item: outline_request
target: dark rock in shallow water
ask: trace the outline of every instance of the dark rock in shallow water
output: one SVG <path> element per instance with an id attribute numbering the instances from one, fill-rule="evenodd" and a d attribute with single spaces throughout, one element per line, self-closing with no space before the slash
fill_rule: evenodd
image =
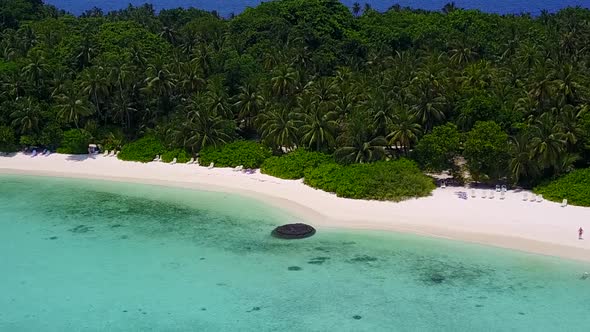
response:
<path id="1" fill-rule="evenodd" d="M 358 320 L 359 320 L 363 317 L 359 315 L 355 315 L 354 314 L 353 319 Z"/>
<path id="2" fill-rule="evenodd" d="M 302 268 L 298 266 L 292 266 L 288 267 L 288 270 L 291 271 L 298 271 L 302 270 Z"/>
<path id="3" fill-rule="evenodd" d="M 285 239 L 297 239 L 306 238 L 314 235 L 316 231 L 313 227 L 302 223 L 296 223 L 294 224 L 288 224 L 278 227 L 273 230 L 271 234 L 275 237 Z"/>
<path id="4" fill-rule="evenodd" d="M 433 274 L 430 278 L 432 282 L 439 284 L 443 282 L 445 279 L 445 277 L 439 274 Z"/>

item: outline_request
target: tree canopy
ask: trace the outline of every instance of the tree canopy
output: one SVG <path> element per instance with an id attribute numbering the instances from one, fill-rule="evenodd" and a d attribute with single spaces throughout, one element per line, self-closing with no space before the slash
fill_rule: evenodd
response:
<path id="1" fill-rule="evenodd" d="M 538 18 L 527 15 L 499 15 L 447 6 L 439 11 L 414 10 L 395 6 L 383 13 L 357 5 L 350 9 L 335 0 L 289 0 L 265 2 L 229 18 L 192 8 L 155 11 L 151 4 L 105 13 L 93 7 L 77 18 L 36 0 L 0 0 L 0 148 L 10 150 L 29 145 L 55 148 L 78 137 L 117 148 L 143 137 L 156 138 L 168 152 L 181 150 L 193 155 L 207 148 L 215 149 L 235 141 L 256 140 L 278 155 L 301 147 L 311 151 L 333 155 L 342 164 L 372 163 L 388 159 L 413 158 L 425 169 L 440 170 L 452 167 L 454 157 L 463 156 L 474 179 L 484 181 L 506 179 L 514 183 L 532 185 L 589 165 L 590 157 L 590 9 L 567 8 L 555 13 L 543 12 Z"/>

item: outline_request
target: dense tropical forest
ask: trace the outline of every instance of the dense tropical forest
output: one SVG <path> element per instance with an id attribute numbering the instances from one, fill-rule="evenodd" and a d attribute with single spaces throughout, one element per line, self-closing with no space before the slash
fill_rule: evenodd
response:
<path id="1" fill-rule="evenodd" d="M 589 165 L 590 151 L 590 9 L 569 8 L 553 14 L 504 16 L 456 8 L 451 2 L 437 13 L 394 6 L 382 14 L 357 3 L 351 10 L 335 0 L 288 0 L 267 2 L 227 18 L 192 8 L 156 11 L 149 5 L 105 13 L 95 7 L 77 18 L 36 0 L 0 0 L 0 150 L 14 150 L 29 146 L 47 147 L 65 152 L 84 152 L 87 142 L 99 142 L 109 149 L 154 146 L 189 157 L 210 149 L 218 152 L 229 142 L 256 141 L 276 155 L 266 169 L 277 169 L 278 156 L 296 148 L 329 155 L 338 163 L 325 169 L 326 173 L 347 164 L 353 170 L 372 162 L 385 173 L 385 161 L 417 164 L 423 171 L 436 172 L 449 169 L 459 175 L 468 173 L 473 180 L 485 182 L 504 181 L 529 187 Z"/>

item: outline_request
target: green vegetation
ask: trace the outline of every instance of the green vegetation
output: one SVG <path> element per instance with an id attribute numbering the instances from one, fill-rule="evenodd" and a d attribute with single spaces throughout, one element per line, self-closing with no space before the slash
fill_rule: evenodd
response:
<path id="1" fill-rule="evenodd" d="M 337 0 L 297 0 L 267 1 L 230 19 L 196 9 L 155 10 L 150 4 L 107 13 L 93 9 L 76 18 L 36 0 L 0 0 L 0 149 L 11 150 L 33 145 L 66 151 L 81 151 L 81 129 L 90 134 L 94 142 L 114 150 L 122 147 L 121 159 L 147 161 L 164 152 L 166 159 L 201 155 L 201 163 L 214 162 L 219 166 L 259 167 L 272 151 L 276 154 L 300 148 L 328 155 L 340 164 L 295 167 L 298 154 L 269 159 L 262 171 L 286 178 L 301 177 L 302 172 L 316 175 L 307 180 L 348 196 L 373 195 L 339 178 L 319 176 L 330 169 L 344 177 L 382 169 L 384 160 L 413 159 L 426 171 L 452 169 L 458 156 L 465 160 L 473 180 L 488 182 L 504 180 L 516 185 L 534 186 L 590 164 L 590 9 L 568 8 L 552 14 L 545 12 L 538 16 L 489 14 L 447 6 L 441 11 L 413 10 L 396 6 L 382 13 L 355 5 L 353 13 Z M 389 182 L 374 183 L 376 192 Z M 403 197 L 402 192 L 390 196 Z"/>
<path id="2" fill-rule="evenodd" d="M 259 168 L 267 158 L 271 157 L 271 152 L 269 148 L 254 142 L 248 141 L 237 141 L 218 148 L 212 147 L 208 147 L 202 150 L 200 154 L 199 159 L 201 165 L 209 165 L 210 163 L 214 163 L 216 167 L 231 167 L 242 166 L 245 168 Z"/>
<path id="3" fill-rule="evenodd" d="M 189 154 L 184 150 L 180 149 L 177 149 L 173 150 L 164 152 L 161 156 L 162 161 L 168 163 L 172 162 L 174 158 L 177 158 L 176 162 L 179 163 L 187 163 L 191 158 Z"/>
<path id="4" fill-rule="evenodd" d="M 131 143 L 124 146 L 118 156 L 119 159 L 129 161 L 137 161 L 146 163 L 152 161 L 156 155 L 162 155 L 166 150 L 164 146 L 161 141 L 156 138 L 152 136 L 146 136 L 136 141 Z M 169 159 L 172 160 L 173 157 Z"/>
<path id="5" fill-rule="evenodd" d="M 428 196 L 435 186 L 432 180 L 421 172 L 414 162 L 404 159 L 393 161 L 383 161 L 370 164 L 355 164 L 343 166 L 334 163 L 321 165 L 306 172 L 304 182 L 312 187 L 335 193 L 340 197 L 360 199 L 367 199 L 399 201 L 414 197 Z"/>
<path id="6" fill-rule="evenodd" d="M 85 130 L 81 129 L 72 129 L 63 133 L 63 137 L 60 146 L 57 150 L 58 153 L 71 154 L 88 154 L 88 145 L 91 141 L 92 137 L 90 133 Z"/>
<path id="7" fill-rule="evenodd" d="M 272 176 L 284 179 L 300 179 L 304 177 L 306 171 L 316 168 L 322 164 L 335 162 L 331 156 L 321 153 L 308 151 L 304 149 L 298 149 L 283 156 L 277 156 L 271 157 L 265 160 L 261 167 L 261 172 Z"/>
<path id="8" fill-rule="evenodd" d="M 572 172 L 547 184 L 538 186 L 534 190 L 535 193 L 543 195 L 544 198 L 553 201 L 560 202 L 564 199 L 567 199 L 569 204 L 590 207 L 590 168 L 579 169 Z"/>

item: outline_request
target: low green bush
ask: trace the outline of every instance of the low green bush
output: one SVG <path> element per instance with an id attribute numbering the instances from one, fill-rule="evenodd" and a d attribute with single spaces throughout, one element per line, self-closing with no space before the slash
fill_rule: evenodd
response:
<path id="1" fill-rule="evenodd" d="M 173 150 L 164 152 L 161 156 L 163 162 L 169 163 L 170 162 L 175 158 L 177 159 L 177 163 L 186 163 L 191 159 L 190 154 L 186 151 L 182 149 L 177 149 Z"/>
<path id="2" fill-rule="evenodd" d="M 344 166 L 333 163 L 323 164 L 316 168 L 306 171 L 304 182 L 311 187 L 334 193 L 340 197 L 359 199 L 365 199 L 399 201 L 410 198 L 428 196 L 435 187 L 433 181 L 422 173 L 414 162 L 404 159 L 393 161 L 384 161 L 368 164 L 355 164 Z"/>
<path id="3" fill-rule="evenodd" d="M 538 186 L 534 189 L 534 193 L 542 195 L 546 199 L 557 202 L 561 202 L 563 199 L 567 199 L 569 204 L 580 206 L 590 206 L 590 168 L 578 169 L 562 177 L 543 185 Z"/>
<path id="4" fill-rule="evenodd" d="M 214 163 L 216 167 L 234 167 L 242 165 L 245 168 L 259 168 L 265 160 L 271 157 L 271 150 L 255 142 L 249 141 L 238 141 L 223 146 L 219 148 L 209 147 L 202 150 L 199 159 L 201 165 L 209 165 L 210 163 Z"/>
<path id="5" fill-rule="evenodd" d="M 334 162 L 332 156 L 317 152 L 312 152 L 302 149 L 298 149 L 283 156 L 277 157 L 277 156 L 269 158 L 261 165 L 261 172 L 272 176 L 284 179 L 299 179 L 303 178 L 307 169 L 315 168 L 322 164 Z"/>
<path id="6" fill-rule="evenodd" d="M 88 145 L 92 138 L 91 134 L 85 130 L 81 129 L 71 129 L 63 133 L 63 137 L 60 146 L 57 150 L 58 153 L 67 154 L 88 154 Z"/>
<path id="7" fill-rule="evenodd" d="M 123 147 L 121 151 L 118 156 L 119 159 L 129 161 L 149 162 L 153 160 L 156 155 L 160 155 L 167 150 L 164 146 L 161 141 L 152 136 L 145 136 L 145 137 L 125 145 Z"/>

